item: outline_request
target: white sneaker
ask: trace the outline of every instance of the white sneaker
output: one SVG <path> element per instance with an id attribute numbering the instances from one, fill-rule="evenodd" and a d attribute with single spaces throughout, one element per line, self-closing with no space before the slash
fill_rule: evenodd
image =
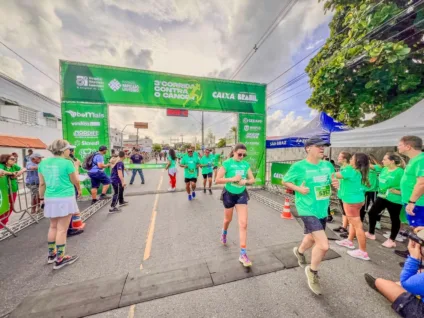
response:
<path id="1" fill-rule="evenodd" d="M 175 190 L 172 188 L 168 188 L 167 192 L 168 191 L 169 192 L 173 192 Z"/>
<path id="2" fill-rule="evenodd" d="M 395 239 L 395 241 L 400 242 L 404 242 L 405 238 L 402 236 L 398 234 Z M 387 234 L 383 234 L 384 237 L 388 239 L 390 238 L 390 233 L 385 233 Z"/>

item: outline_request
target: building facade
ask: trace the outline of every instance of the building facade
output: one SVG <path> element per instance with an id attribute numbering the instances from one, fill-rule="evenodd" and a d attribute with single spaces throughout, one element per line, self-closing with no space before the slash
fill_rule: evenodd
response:
<path id="1" fill-rule="evenodd" d="M 126 149 L 131 149 L 134 147 L 139 147 L 141 151 L 143 151 L 150 152 L 152 148 L 153 144 L 153 140 L 149 137 L 138 137 L 138 143 L 137 140 L 137 135 L 130 135 L 128 139 L 123 140 L 125 150 Z"/>
<path id="2" fill-rule="evenodd" d="M 121 150 L 123 149 L 123 135 L 121 131 L 115 128 L 110 128 L 109 131 L 110 149 Z"/>

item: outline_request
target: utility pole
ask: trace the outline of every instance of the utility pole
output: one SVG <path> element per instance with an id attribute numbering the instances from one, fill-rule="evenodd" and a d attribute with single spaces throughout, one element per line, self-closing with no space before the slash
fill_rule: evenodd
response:
<path id="1" fill-rule="evenodd" d="M 183 145 L 183 136 L 185 135 L 181 134 L 182 142 Z"/>
<path id="2" fill-rule="evenodd" d="M 202 130 L 202 134 L 201 149 L 203 152 L 204 148 L 204 113 L 202 110 L 202 119 L 201 124 Z"/>
<path id="3" fill-rule="evenodd" d="M 139 134 L 139 130 L 137 127 L 137 134 L 136 141 L 136 145 L 138 148 Z"/>

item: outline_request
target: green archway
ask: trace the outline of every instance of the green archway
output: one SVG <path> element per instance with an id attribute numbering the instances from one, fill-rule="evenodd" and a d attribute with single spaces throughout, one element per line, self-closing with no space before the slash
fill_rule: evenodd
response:
<path id="1" fill-rule="evenodd" d="M 76 155 L 81 159 L 91 152 L 97 150 L 100 145 L 109 145 L 109 125 L 108 106 L 115 105 L 133 107 L 160 108 L 184 108 L 189 110 L 227 112 L 238 113 L 238 140 L 247 146 L 249 155 L 247 159 L 257 180 L 256 185 L 264 185 L 265 181 L 266 129 L 266 85 L 262 84 L 171 74 L 142 70 L 66 61 L 60 61 L 61 93 L 61 102 L 64 139 L 77 146 Z"/>

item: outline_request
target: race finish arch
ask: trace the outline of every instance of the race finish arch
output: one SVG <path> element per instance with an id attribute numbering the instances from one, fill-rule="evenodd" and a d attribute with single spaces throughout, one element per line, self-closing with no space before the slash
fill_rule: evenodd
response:
<path id="1" fill-rule="evenodd" d="M 185 109 L 195 111 L 213 111 L 238 113 L 238 139 L 248 147 L 248 154 L 246 158 L 249 162 L 256 179 L 256 185 L 264 185 L 265 181 L 266 129 L 266 85 L 262 84 L 171 74 L 142 70 L 67 61 L 60 60 L 61 91 L 61 101 L 63 128 L 63 137 L 76 146 L 75 154 L 81 161 L 87 154 L 98 150 L 99 145 L 109 145 L 109 123 L 108 106 L 119 106 L 157 108 L 168 108 Z"/>

